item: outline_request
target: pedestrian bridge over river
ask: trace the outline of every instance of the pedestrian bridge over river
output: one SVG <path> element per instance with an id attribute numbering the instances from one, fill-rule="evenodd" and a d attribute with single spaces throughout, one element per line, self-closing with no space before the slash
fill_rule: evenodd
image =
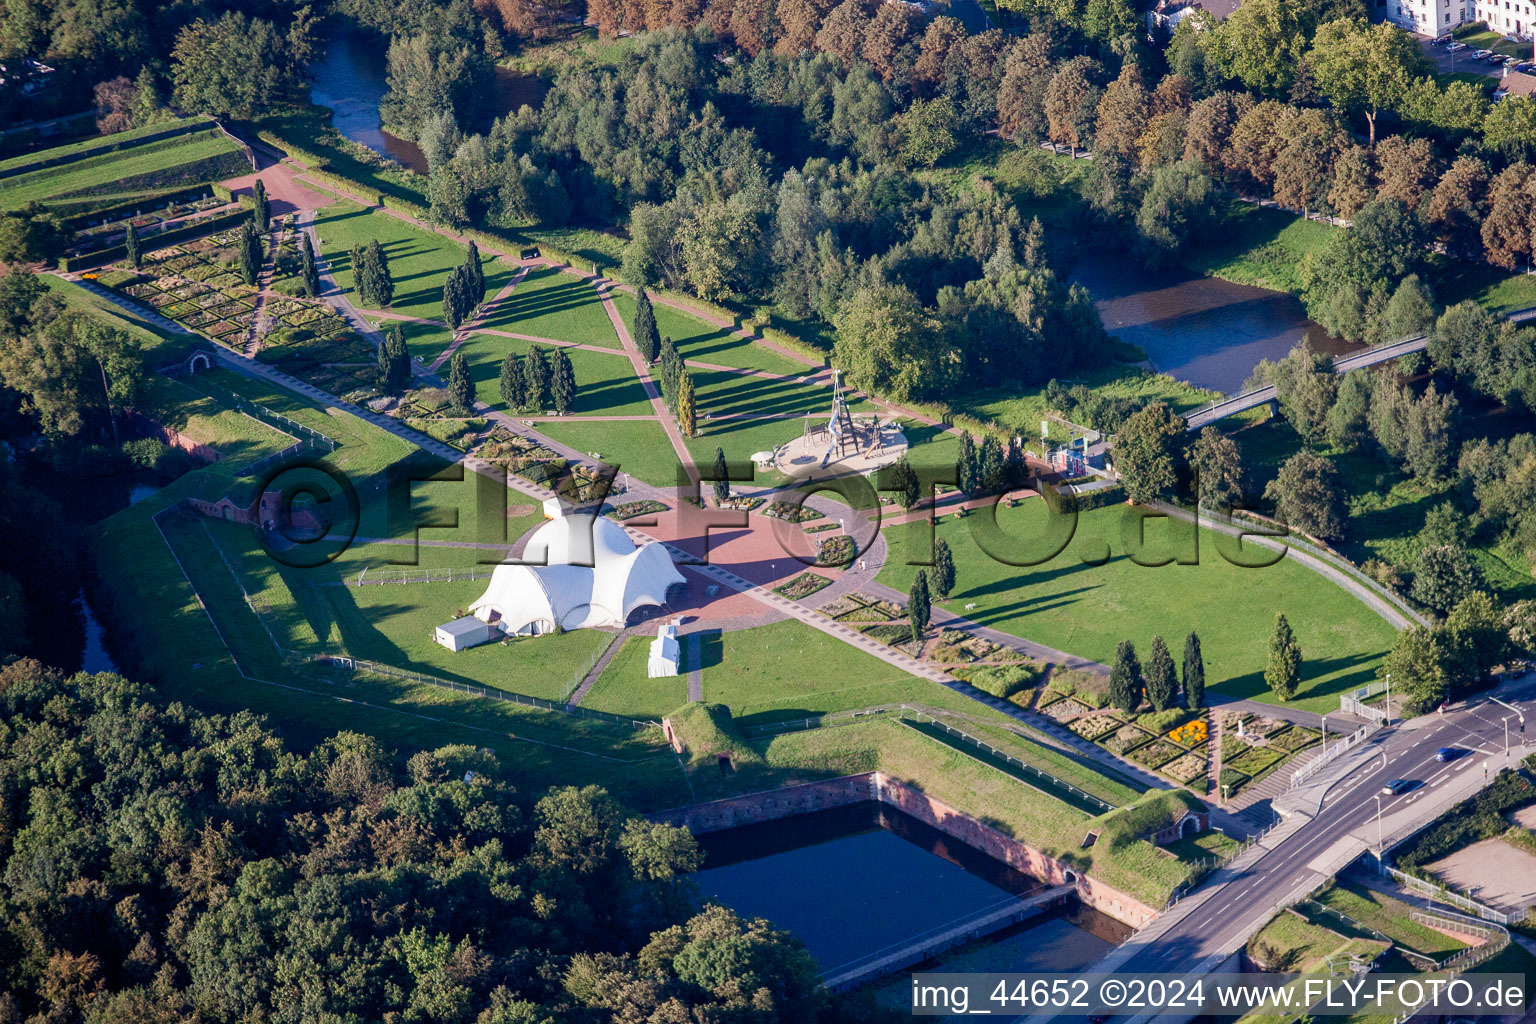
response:
<path id="1" fill-rule="evenodd" d="M 1274 385 L 1267 385 L 1223 400 L 1190 413 L 1186 417 L 1186 429 L 1192 433 L 1222 418 L 1278 401 Z M 1341 374 L 1357 369 L 1379 364 L 1426 348 L 1428 339 L 1426 335 L 1418 335 L 1335 358 L 1334 371 Z M 1536 319 L 1536 306 L 1514 312 L 1507 317 L 1511 322 L 1520 323 Z"/>

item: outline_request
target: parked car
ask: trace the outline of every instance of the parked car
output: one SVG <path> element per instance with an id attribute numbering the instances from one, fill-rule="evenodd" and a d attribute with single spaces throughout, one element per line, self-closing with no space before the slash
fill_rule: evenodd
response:
<path id="1" fill-rule="evenodd" d="M 1531 61 L 1520 61 L 1514 65 L 1514 70 L 1523 73 L 1530 73 L 1536 66 Z"/>
<path id="2" fill-rule="evenodd" d="M 1447 52 L 1459 52 L 1468 49 L 1468 44 L 1458 41 L 1450 43 L 1447 47 Z"/>
<path id="3" fill-rule="evenodd" d="M 1503 54 L 1494 53 L 1487 58 L 1487 64 L 1498 66 L 1503 64 L 1507 58 Z"/>
<path id="4" fill-rule="evenodd" d="M 1402 779 L 1394 779 L 1385 784 L 1380 792 L 1384 795 L 1398 795 L 1410 788 L 1413 784 L 1410 780 Z"/>
<path id="5" fill-rule="evenodd" d="M 1436 38 L 1432 41 L 1432 45 L 1439 46 L 1443 46 L 1449 44 L 1452 40 L 1453 37 L 1448 34 Z"/>
<path id="6" fill-rule="evenodd" d="M 1475 59 L 1486 59 L 1493 51 L 1486 49 L 1480 49 L 1473 52 L 1472 57 Z"/>

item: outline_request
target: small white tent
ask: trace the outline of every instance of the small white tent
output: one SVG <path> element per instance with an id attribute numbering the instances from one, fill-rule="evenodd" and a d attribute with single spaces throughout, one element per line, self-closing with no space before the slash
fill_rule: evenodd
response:
<path id="1" fill-rule="evenodd" d="M 648 678 L 679 676 L 680 646 L 677 637 L 677 629 L 674 624 L 666 623 L 659 626 L 656 637 L 650 645 L 648 661 Z"/>
<path id="2" fill-rule="evenodd" d="M 639 607 L 663 605 L 670 587 L 687 582 L 675 568 L 666 546 L 655 542 L 638 548 L 625 531 L 611 520 L 588 514 L 562 515 L 543 524 L 529 539 L 522 558 L 527 564 L 496 566 L 486 592 L 470 608 L 475 617 L 508 634 L 533 635 L 556 630 L 606 626 L 623 628 L 630 614 Z"/>

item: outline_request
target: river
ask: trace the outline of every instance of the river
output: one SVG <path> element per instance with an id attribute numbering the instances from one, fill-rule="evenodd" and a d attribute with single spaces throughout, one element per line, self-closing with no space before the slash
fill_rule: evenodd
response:
<path id="1" fill-rule="evenodd" d="M 378 107 L 387 90 L 387 39 L 360 31 L 340 31 L 328 37 L 322 59 L 313 66 L 314 80 L 311 91 L 311 102 L 332 109 L 332 123 L 341 134 L 421 174 L 428 173 L 426 157 L 416 144 L 383 130 Z M 498 66 L 494 69 L 496 98 L 493 104 L 493 116 L 500 117 L 525 105 L 539 107 L 549 87 L 545 79 Z M 467 126 L 480 131 L 489 125 Z"/>
<path id="2" fill-rule="evenodd" d="M 1126 257 L 1096 249 L 1079 257 L 1071 277 L 1089 288 L 1107 330 L 1144 351 L 1155 369 L 1200 387 L 1229 394 L 1237 393 L 1261 359 L 1282 359 L 1304 336 L 1310 336 L 1316 349 L 1332 356 L 1363 347 L 1333 336 L 1307 316 L 1300 300 L 1289 294 L 1197 275 L 1181 269 L 1147 270 Z"/>

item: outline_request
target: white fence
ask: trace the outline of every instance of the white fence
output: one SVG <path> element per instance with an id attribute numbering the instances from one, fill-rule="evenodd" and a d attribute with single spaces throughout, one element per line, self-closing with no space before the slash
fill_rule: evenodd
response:
<path id="1" fill-rule="evenodd" d="M 1364 742 L 1375 731 L 1376 725 L 1364 724 L 1344 739 L 1328 743 L 1321 753 L 1310 762 L 1292 773 L 1292 785 L 1298 785 L 1319 772 L 1325 766 L 1343 753 Z"/>
<path id="2" fill-rule="evenodd" d="M 1519 916 L 1497 910 L 1472 898 L 1452 891 L 1444 887 L 1383 864 L 1382 871 L 1404 886 L 1430 899 L 1444 902 L 1462 909 L 1484 920 L 1493 922 L 1498 925 L 1507 925 Z"/>

